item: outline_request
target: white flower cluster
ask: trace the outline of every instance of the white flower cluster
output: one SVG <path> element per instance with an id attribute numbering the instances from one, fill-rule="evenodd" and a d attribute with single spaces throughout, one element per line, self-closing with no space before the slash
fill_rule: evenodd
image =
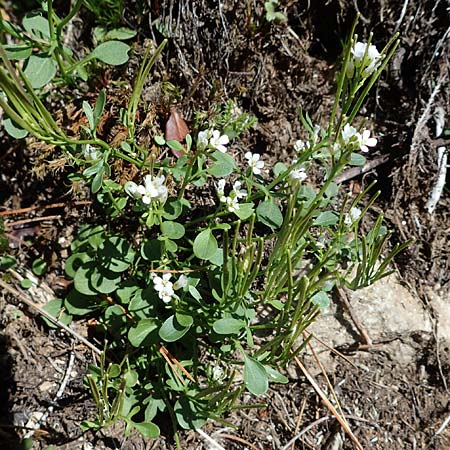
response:
<path id="1" fill-rule="evenodd" d="M 361 42 L 356 42 L 351 49 L 351 54 L 352 56 L 349 61 L 346 70 L 347 75 L 350 79 L 354 76 L 355 68 L 362 69 L 362 73 L 363 77 L 368 77 L 379 67 L 382 56 L 377 49 L 375 45 Z"/>
<path id="2" fill-rule="evenodd" d="M 229 137 L 225 134 L 221 135 L 220 130 L 207 130 L 205 131 L 201 131 L 198 133 L 197 144 L 202 150 L 208 147 L 214 150 L 217 150 L 223 153 L 227 153 L 227 148 L 226 146 L 229 142 Z"/>
<path id="3" fill-rule="evenodd" d="M 171 273 L 165 273 L 160 277 L 154 274 L 152 278 L 154 287 L 157 292 L 159 297 L 163 302 L 168 303 L 170 302 L 175 294 L 175 290 L 185 288 L 188 284 L 188 279 L 185 275 L 181 275 L 178 280 L 174 283 L 170 282 L 171 277 Z"/>
<path id="4" fill-rule="evenodd" d="M 149 205 L 154 201 L 158 201 L 163 203 L 167 200 L 168 194 L 168 190 L 164 183 L 166 178 L 163 175 L 155 177 L 151 175 L 146 175 L 144 179 L 144 185 L 138 185 L 131 181 L 126 183 L 125 188 L 128 193 L 134 197 L 141 199 L 143 203 Z"/>
<path id="5" fill-rule="evenodd" d="M 369 151 L 369 147 L 374 147 L 377 143 L 377 139 L 370 136 L 370 130 L 365 129 L 362 133 L 359 133 L 354 127 L 347 123 L 341 132 L 342 143 L 346 146 L 354 144 L 363 152 L 367 153 Z"/>
<path id="6" fill-rule="evenodd" d="M 229 212 L 236 212 L 239 208 L 239 200 L 247 196 L 247 192 L 245 189 L 241 189 L 242 183 L 239 181 L 235 181 L 233 185 L 232 191 L 227 195 L 225 195 L 225 186 L 226 182 L 223 178 L 217 182 L 216 187 L 216 191 L 219 198 L 220 202 L 225 204 Z"/>

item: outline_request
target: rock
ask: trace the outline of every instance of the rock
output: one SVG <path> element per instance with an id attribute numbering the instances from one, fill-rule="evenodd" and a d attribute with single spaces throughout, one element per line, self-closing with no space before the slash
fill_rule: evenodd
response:
<path id="1" fill-rule="evenodd" d="M 406 365 L 415 360 L 417 346 L 411 336 L 418 334 L 430 334 L 432 330 L 432 321 L 421 300 L 411 294 L 399 281 L 394 274 L 375 283 L 371 286 L 354 292 L 349 291 L 352 310 L 366 330 L 374 345 L 374 349 L 394 354 L 399 364 Z M 326 343 L 333 348 L 346 347 L 356 347 L 363 342 L 359 332 L 342 304 L 333 302 L 328 309 L 323 312 L 316 322 L 309 327 L 308 331 Z M 336 357 L 314 338 L 311 342 L 328 371 L 333 368 Z M 311 369 L 318 365 L 306 351 L 306 362 Z M 446 310 L 446 320 L 450 321 L 450 311 Z M 450 326 L 447 325 L 447 331 L 450 335 Z"/>

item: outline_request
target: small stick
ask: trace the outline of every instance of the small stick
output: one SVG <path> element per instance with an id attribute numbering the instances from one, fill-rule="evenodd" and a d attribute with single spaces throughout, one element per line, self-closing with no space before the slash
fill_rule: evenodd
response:
<path id="1" fill-rule="evenodd" d="M 443 432 L 450 422 L 450 415 L 448 415 L 438 430 L 436 431 L 435 436 L 436 436 Z"/>
<path id="2" fill-rule="evenodd" d="M 257 447 L 244 439 L 237 436 L 232 435 L 224 433 L 219 433 L 221 434 L 216 434 L 215 437 L 222 438 L 223 438 L 236 441 L 241 443 L 255 450 L 259 450 Z"/>
<path id="3" fill-rule="evenodd" d="M 0 216 L 15 215 L 21 214 L 27 212 L 33 211 L 39 209 L 45 210 L 48 209 L 64 207 L 68 205 L 80 206 L 92 204 L 92 201 L 75 201 L 67 204 L 62 202 L 60 203 L 56 203 L 48 205 L 40 206 L 39 205 L 35 206 L 17 209 L 1 211 Z"/>
<path id="4" fill-rule="evenodd" d="M 363 448 L 358 440 L 349 427 L 345 420 L 341 417 L 336 409 L 328 399 L 323 391 L 312 376 L 302 364 L 298 357 L 294 356 L 294 359 L 298 365 L 309 382 L 322 400 L 326 406 L 336 419 L 350 438 L 355 445 L 358 450 L 363 450 Z M 303 434 L 304 429 L 301 434 L 296 436 L 292 439 L 288 443 L 282 450 L 288 450 L 289 446 L 299 438 Z"/>
<path id="5" fill-rule="evenodd" d="M 334 182 L 337 184 L 339 184 L 349 180 L 365 173 L 383 164 L 389 160 L 389 155 L 383 155 L 372 160 L 367 162 L 363 166 L 359 167 L 354 167 L 347 170 L 335 177 Z"/>
<path id="6" fill-rule="evenodd" d="M 173 355 L 171 355 L 169 351 L 163 346 L 162 347 L 161 345 L 160 352 L 169 364 L 171 364 L 169 360 L 177 366 L 189 379 L 191 381 L 195 383 L 195 379 L 192 376 L 182 365 Z M 177 374 L 176 370 L 175 373 Z"/>
<path id="7" fill-rule="evenodd" d="M 208 435 L 202 430 L 199 428 L 195 430 L 217 450 L 227 450 L 223 447 Z"/>
<path id="8" fill-rule="evenodd" d="M 0 286 L 25 304 L 33 309 L 53 323 L 70 334 L 89 348 L 98 355 L 102 355 L 102 352 L 86 339 L 68 326 L 61 322 L 49 313 L 41 308 L 36 304 L 32 301 L 25 295 L 16 289 L 10 286 L 0 278 Z"/>
<path id="9" fill-rule="evenodd" d="M 448 158 L 447 151 L 446 147 L 441 146 L 437 150 L 438 176 L 433 187 L 429 198 L 426 204 L 426 208 L 430 216 L 434 211 L 441 197 L 444 188 L 446 183 L 447 169 L 447 164 Z"/>
<path id="10" fill-rule="evenodd" d="M 71 352 L 65 373 L 63 379 L 59 388 L 54 398 L 55 403 L 62 395 L 68 384 L 75 360 L 75 356 L 74 352 Z M 45 422 L 47 418 L 54 410 L 54 406 L 50 405 L 42 416 L 38 421 L 37 426 Z M 33 430 L 26 433 L 25 438 L 28 438 L 32 436 L 36 430 Z"/>
<path id="11" fill-rule="evenodd" d="M 358 366 L 355 365 L 350 359 L 334 348 L 313 334 L 305 330 L 303 333 L 309 335 L 307 336 L 312 335 L 312 337 L 329 350 L 333 353 L 340 357 L 354 368 L 358 370 Z"/>
<path id="12" fill-rule="evenodd" d="M 340 298 L 343 302 L 353 322 L 360 334 L 364 342 L 367 347 L 372 347 L 373 343 L 366 329 L 359 319 L 355 313 L 352 308 L 345 288 L 337 288 L 337 292 Z"/>
<path id="13" fill-rule="evenodd" d="M 294 432 L 294 436 L 298 434 L 300 425 L 303 415 L 306 405 L 307 399 L 305 396 L 302 401 L 301 409 L 297 419 L 295 428 Z M 295 450 L 295 442 L 293 442 L 292 445 L 291 450 Z"/>
<path id="14" fill-rule="evenodd" d="M 34 222 L 38 222 L 48 220 L 57 220 L 61 218 L 61 215 L 52 215 L 50 216 L 36 217 L 34 218 L 24 219 L 13 222 L 9 222 L 5 224 L 6 228 L 10 228 L 14 226 L 30 223 Z"/>
<path id="15" fill-rule="evenodd" d="M 345 419 L 344 413 L 341 407 L 340 403 L 338 399 L 335 391 L 327 374 L 323 365 L 317 355 L 317 354 L 312 346 L 310 342 L 309 341 L 308 346 L 312 353 L 324 377 L 329 389 L 330 389 L 332 396 L 336 404 L 340 414 L 344 421 L 347 423 Z"/>

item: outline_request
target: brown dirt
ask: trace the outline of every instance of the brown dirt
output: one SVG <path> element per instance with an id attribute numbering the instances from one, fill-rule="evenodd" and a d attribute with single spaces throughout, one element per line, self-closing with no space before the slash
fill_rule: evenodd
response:
<path id="1" fill-rule="evenodd" d="M 236 153 L 249 150 L 261 153 L 266 161 L 285 160 L 292 154 L 293 142 L 303 136 L 297 113 L 300 104 L 318 123 L 331 107 L 334 76 L 342 39 L 348 34 L 357 4 L 362 17 L 357 30 L 364 38 L 373 30 L 375 44 L 382 46 L 397 29 L 401 34 L 400 50 L 363 110 L 380 138 L 374 158 L 387 154 L 387 161 L 351 183 L 364 187 L 377 177 L 382 194 L 376 209 L 384 211 L 395 240 L 403 242 L 413 236 L 417 240 L 396 262 L 403 280 L 433 319 L 437 314 L 427 290 L 450 287 L 449 212 L 450 199 L 446 190 L 432 217 L 424 209 L 437 173 L 433 112 L 438 105 L 444 109 L 448 128 L 449 106 L 449 2 L 429 0 L 394 0 L 364 1 L 336 0 L 308 2 L 283 1 L 281 8 L 288 16 L 288 24 L 266 23 L 263 2 L 161 0 L 143 7 L 139 38 L 155 36 L 159 41 L 163 24 L 170 46 L 156 70 L 147 97 L 158 100 L 155 114 L 169 111 L 168 97 L 159 98 L 162 82 L 167 80 L 179 88 L 178 105 L 189 123 L 195 109 L 208 109 L 213 102 L 232 98 L 258 118 L 258 126 L 234 147 Z M 81 381 L 92 356 L 63 333 L 49 330 L 26 310 L 18 317 L 23 307 L 4 294 L 0 300 L 0 369 L 4 382 L 0 391 L 0 448 L 14 449 L 32 413 L 54 406 L 46 424 L 35 435 L 36 450 L 52 444 L 55 449 L 158 449 L 175 448 L 169 437 L 146 443 L 138 436 L 124 437 L 120 426 L 97 433 L 81 434 L 78 423 L 93 413 L 93 405 Z M 355 351 L 349 356 L 357 368 L 347 365 L 338 356 L 329 377 L 352 429 L 365 449 L 450 449 L 450 426 L 435 435 L 450 413 L 448 386 L 450 369 L 449 342 L 437 342 L 433 331 L 409 336 L 408 345 L 414 348 L 414 360 L 404 366 L 394 352 L 377 348 Z M 95 220 L 95 208 L 87 206 L 76 207 L 66 202 L 72 198 L 65 171 L 47 170 L 39 179 L 34 172 L 38 150 L 14 143 L 2 134 L 0 201 L 8 209 L 65 201 L 67 206 L 55 210 L 30 212 L 18 218 L 58 214 L 61 218 L 18 227 L 10 239 L 23 266 L 40 253 L 51 263 L 47 282 L 58 294 L 65 291 L 61 265 L 76 222 Z M 303 432 L 295 447 L 330 450 L 355 448 L 292 362 L 289 385 L 274 387 L 263 400 L 267 408 L 237 412 L 227 418 L 237 429 L 230 429 L 210 424 L 204 429 L 227 449 L 243 449 L 246 445 L 216 436 L 227 433 L 244 439 L 261 449 L 281 449 L 296 435 Z M 74 372 L 60 400 L 53 403 L 72 352 L 75 356 Z M 191 431 L 182 435 L 182 449 L 210 448 L 197 434 Z M 138 25 L 130 7 L 126 11 L 128 24 Z M 112 71 L 108 77 L 121 79 L 126 75 Z M 438 84 L 440 89 L 430 103 L 431 94 Z M 25 238 L 31 242 L 31 248 L 17 240 Z M 327 389 L 322 376 L 318 376 L 321 387 Z M 444 135 L 438 145 L 448 143 Z M 354 333 L 356 348 L 360 338 Z"/>

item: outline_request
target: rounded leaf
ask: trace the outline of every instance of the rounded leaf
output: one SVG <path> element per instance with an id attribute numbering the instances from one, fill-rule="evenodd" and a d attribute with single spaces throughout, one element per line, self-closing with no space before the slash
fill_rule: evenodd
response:
<path id="1" fill-rule="evenodd" d="M 185 327 L 179 324 L 176 320 L 174 314 L 165 321 L 159 331 L 159 335 L 164 341 L 169 342 L 174 342 L 178 340 L 185 335 L 190 328 L 190 326 Z"/>
<path id="2" fill-rule="evenodd" d="M 206 229 L 199 234 L 194 241 L 193 250 L 196 257 L 200 259 L 207 260 L 214 257 L 216 254 L 218 247 L 217 241 L 213 235 L 211 229 Z"/>
<path id="3" fill-rule="evenodd" d="M 270 200 L 266 200 L 258 205 L 256 210 L 258 221 L 264 224 L 273 229 L 279 228 L 283 222 L 283 216 L 281 210 L 275 202 Z"/>
<path id="4" fill-rule="evenodd" d="M 156 333 L 152 333 L 157 329 L 157 325 L 153 319 L 145 319 L 141 320 L 131 328 L 128 333 L 128 338 L 131 344 L 135 347 L 139 347 L 146 346 L 150 344 L 155 342 L 157 339 Z"/>
<path id="5" fill-rule="evenodd" d="M 128 60 L 128 52 L 130 48 L 127 44 L 117 41 L 109 41 L 99 45 L 92 51 L 91 56 L 107 64 L 114 65 L 120 65 L 126 63 Z"/>
<path id="6" fill-rule="evenodd" d="M 245 325 L 244 321 L 229 317 L 231 318 L 223 318 L 215 321 L 213 325 L 213 329 L 217 334 L 221 334 L 225 335 L 230 334 L 238 334 Z"/>
<path id="7" fill-rule="evenodd" d="M 48 56 L 38 55 L 31 55 L 27 62 L 24 72 L 31 84 L 34 89 L 38 89 L 41 88 L 50 82 L 56 74 L 57 66 L 56 62 L 52 58 Z"/>
<path id="8" fill-rule="evenodd" d="M 185 233 L 185 229 L 183 225 L 179 223 L 171 221 L 166 221 L 161 224 L 161 229 L 164 234 L 170 239 L 174 239 L 175 240 L 179 239 L 183 237 Z"/>
<path id="9" fill-rule="evenodd" d="M 251 393 L 258 396 L 266 393 L 268 389 L 268 377 L 267 372 L 265 368 L 261 363 L 256 360 L 245 354 L 244 355 L 245 359 L 244 374 L 244 381 L 247 388 Z"/>

